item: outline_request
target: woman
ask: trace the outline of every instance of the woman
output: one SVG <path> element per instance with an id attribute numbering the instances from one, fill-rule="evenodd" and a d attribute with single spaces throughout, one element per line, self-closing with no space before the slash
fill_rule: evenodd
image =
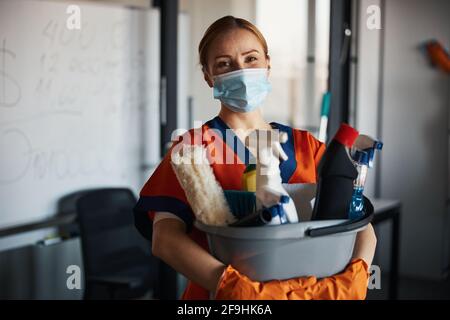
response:
<path id="1" fill-rule="evenodd" d="M 248 21 L 230 16 L 226 16 L 216 21 L 209 27 L 199 45 L 200 62 L 206 83 L 213 89 L 215 98 L 222 102 L 218 116 L 204 124 L 200 129 L 191 129 L 182 139 L 182 143 L 197 143 L 199 132 L 202 143 L 212 145 L 215 149 L 233 154 L 234 163 L 213 163 L 212 167 L 216 178 L 224 190 L 238 190 L 242 189 L 241 178 L 253 152 L 242 145 L 251 130 L 266 130 L 277 129 L 287 133 L 289 141 L 282 146 L 289 159 L 281 163 L 280 167 L 283 183 L 317 183 L 316 168 L 325 149 L 324 145 L 307 132 L 276 123 L 268 123 L 263 118 L 260 107 L 270 89 L 268 81 L 270 65 L 267 43 L 258 29 Z M 153 254 L 187 277 L 189 282 L 182 299 L 207 299 L 211 297 L 227 299 L 342 299 L 365 298 L 368 272 L 374 253 L 376 240 L 372 226 L 358 234 L 352 262 L 342 274 L 319 280 L 313 277 L 258 283 L 237 272 L 231 265 L 226 266 L 210 254 L 205 235 L 193 226 L 194 215 L 170 164 L 171 149 L 142 189 L 136 209 L 137 227 L 150 237 L 151 227 L 148 219 L 153 220 L 152 246 Z M 204 137 L 211 130 L 218 133 L 214 139 Z M 233 133 L 232 142 L 224 138 L 229 130 Z"/>

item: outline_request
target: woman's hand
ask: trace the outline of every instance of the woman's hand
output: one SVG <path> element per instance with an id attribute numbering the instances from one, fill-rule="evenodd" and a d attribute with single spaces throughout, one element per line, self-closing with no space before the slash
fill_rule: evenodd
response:
<path id="1" fill-rule="evenodd" d="M 357 234 L 355 245 L 352 258 L 355 259 L 363 259 L 367 264 L 370 268 L 374 256 L 376 247 L 377 239 L 373 228 L 371 224 L 368 224 L 367 228 Z"/>
<path id="2" fill-rule="evenodd" d="M 220 278 L 226 266 L 201 247 L 186 234 L 184 222 L 174 219 L 163 219 L 154 223 L 153 228 L 152 251 L 154 256 L 158 257 L 186 277 L 209 291 L 214 295 Z"/>

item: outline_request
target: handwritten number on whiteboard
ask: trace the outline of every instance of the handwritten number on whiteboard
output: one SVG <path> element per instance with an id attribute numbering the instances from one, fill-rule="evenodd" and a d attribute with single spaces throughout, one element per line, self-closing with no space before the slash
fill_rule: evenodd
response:
<path id="1" fill-rule="evenodd" d="M 21 96 L 21 89 L 18 82 L 14 79 L 12 75 L 7 72 L 7 63 L 6 65 L 7 57 L 15 59 L 17 55 L 12 51 L 6 48 L 6 39 L 3 39 L 2 44 L 0 48 L 0 107 L 12 107 L 18 104 L 20 100 Z"/>

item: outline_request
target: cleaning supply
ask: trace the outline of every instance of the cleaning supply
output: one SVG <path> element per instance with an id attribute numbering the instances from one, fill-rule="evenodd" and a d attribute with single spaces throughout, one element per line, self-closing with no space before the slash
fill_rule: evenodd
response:
<path id="1" fill-rule="evenodd" d="M 363 151 L 357 150 L 353 156 L 358 174 L 357 178 L 354 181 L 353 192 L 350 206 L 349 211 L 349 219 L 357 219 L 364 215 L 363 208 L 363 196 L 364 186 L 368 170 L 368 154 Z"/>
<path id="2" fill-rule="evenodd" d="M 256 195 L 258 202 L 257 208 L 260 209 L 263 207 L 268 209 L 280 204 L 280 200 L 284 199 L 277 211 L 280 215 L 272 217 L 270 224 L 273 225 L 285 223 L 298 223 L 298 216 L 294 202 L 290 199 L 289 195 L 282 185 L 282 181 L 279 168 L 280 160 L 286 161 L 288 157 L 282 148 L 281 143 L 286 143 L 288 138 L 286 132 L 280 132 L 273 130 L 270 135 L 263 135 L 262 131 L 258 131 L 256 135 L 250 135 L 257 138 L 258 155 L 256 161 Z M 280 197 L 284 195 L 288 198 Z"/>
<path id="3" fill-rule="evenodd" d="M 257 211 L 253 213 L 251 213 L 247 215 L 235 222 L 231 224 L 230 223 L 230 227 L 249 227 L 262 226 L 266 225 L 270 223 L 272 219 L 272 212 L 266 208 Z"/>
<path id="4" fill-rule="evenodd" d="M 224 190 L 225 197 L 233 215 L 238 219 L 254 213 L 256 210 L 256 197 L 254 192 L 235 190 Z"/>
<path id="5" fill-rule="evenodd" d="M 276 192 L 270 193 L 273 195 L 278 194 L 278 199 L 272 201 L 276 204 L 269 207 L 262 206 L 260 210 L 256 210 L 256 197 L 255 192 L 232 190 L 225 190 L 224 194 L 228 204 L 233 214 L 238 220 L 229 226 L 241 226 L 239 227 L 260 226 L 271 223 L 272 219 L 279 219 L 281 224 L 289 223 L 286 213 L 282 206 L 290 201 L 290 197 Z"/>
<path id="6" fill-rule="evenodd" d="M 330 92 L 326 92 L 323 96 L 321 108 L 321 116 L 320 120 L 319 133 L 318 140 L 322 142 L 326 142 L 326 133 L 327 129 L 328 121 L 330 106 L 331 94 Z"/>
<path id="7" fill-rule="evenodd" d="M 351 155 L 358 173 L 357 177 L 354 181 L 354 185 L 351 204 L 350 203 L 349 215 L 349 219 L 358 219 L 364 215 L 364 206 L 363 195 L 364 187 L 368 171 L 368 169 L 373 167 L 373 161 L 376 150 L 382 150 L 383 145 L 382 141 L 377 141 L 365 135 L 360 135 L 356 140 L 351 151 Z"/>
<path id="8" fill-rule="evenodd" d="M 358 131 L 347 124 L 342 123 L 339 129 L 323 155 L 318 167 L 318 180 L 316 198 L 313 211 L 312 220 L 341 219 L 347 219 L 350 204 L 353 192 L 353 182 L 357 177 L 358 173 L 352 161 L 349 151 L 358 136 Z"/>
<path id="9" fill-rule="evenodd" d="M 254 164 L 249 164 L 246 168 L 243 174 L 242 179 L 242 189 L 246 191 L 255 192 L 256 192 L 256 165 Z"/>
<path id="10" fill-rule="evenodd" d="M 283 186 L 288 193 L 290 197 L 293 201 L 296 207 L 299 217 L 299 221 L 310 221 L 312 216 L 317 187 L 317 183 L 283 183 Z"/>
<path id="11" fill-rule="evenodd" d="M 290 202 L 291 201 L 289 196 L 285 195 L 280 195 L 278 202 L 274 205 L 270 207 L 265 209 L 271 213 L 272 218 L 279 217 L 281 225 L 282 224 L 290 223 L 292 221 L 288 220 L 286 209 L 285 211 L 284 206 L 284 205 Z"/>
<path id="12" fill-rule="evenodd" d="M 206 225 L 221 226 L 225 226 L 237 220 L 233 215 L 227 203 L 222 189 L 216 180 L 212 169 L 206 155 L 206 149 L 204 146 L 190 145 L 186 145 L 178 152 L 172 152 L 171 164 L 178 180 L 186 195 L 188 201 L 197 219 Z"/>
<path id="13" fill-rule="evenodd" d="M 335 220 L 302 221 L 298 223 L 292 223 L 270 226 L 261 224 L 267 223 L 269 215 L 259 216 L 255 213 L 253 222 L 258 222 L 257 226 L 243 223 L 244 228 L 239 227 L 239 222 L 225 227 L 206 226 L 198 221 L 194 222 L 195 227 L 206 234 L 211 254 L 225 264 L 229 264 L 253 280 L 257 281 L 282 280 L 306 276 L 315 276 L 319 278 L 332 276 L 342 271 L 350 261 L 358 233 L 367 227 L 373 217 L 374 207 L 365 196 L 366 216 L 360 220 L 339 219 Z"/>

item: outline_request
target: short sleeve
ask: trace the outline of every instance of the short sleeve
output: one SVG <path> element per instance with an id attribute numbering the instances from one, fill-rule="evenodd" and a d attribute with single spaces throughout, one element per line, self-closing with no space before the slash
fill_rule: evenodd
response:
<path id="1" fill-rule="evenodd" d="M 295 149 L 296 165 L 296 169 L 288 183 L 317 183 L 317 175 L 318 167 L 326 148 L 325 144 L 318 140 L 310 133 L 304 130 L 294 129 L 293 132 Z"/>
<path id="2" fill-rule="evenodd" d="M 178 217 L 186 223 L 186 229 L 188 233 L 191 231 L 194 219 L 194 215 L 188 202 L 184 191 L 179 183 L 171 164 L 170 157 L 173 145 L 154 172 L 145 184 L 140 192 L 138 201 L 134 209 L 135 224 L 140 233 L 146 238 L 151 240 L 153 227 L 152 222 L 155 212 L 160 211 L 172 213 Z"/>
<path id="3" fill-rule="evenodd" d="M 184 221 L 176 215 L 173 214 L 168 212 L 156 212 L 154 215 L 153 220 L 153 224 L 154 224 L 158 221 L 166 219 L 173 219 L 181 221 Z"/>
<path id="4" fill-rule="evenodd" d="M 326 149 L 326 147 L 325 143 L 322 142 L 313 137 L 311 134 L 309 134 L 312 147 L 312 148 L 314 151 L 314 160 L 316 167 L 316 171 L 324 153 Z"/>

